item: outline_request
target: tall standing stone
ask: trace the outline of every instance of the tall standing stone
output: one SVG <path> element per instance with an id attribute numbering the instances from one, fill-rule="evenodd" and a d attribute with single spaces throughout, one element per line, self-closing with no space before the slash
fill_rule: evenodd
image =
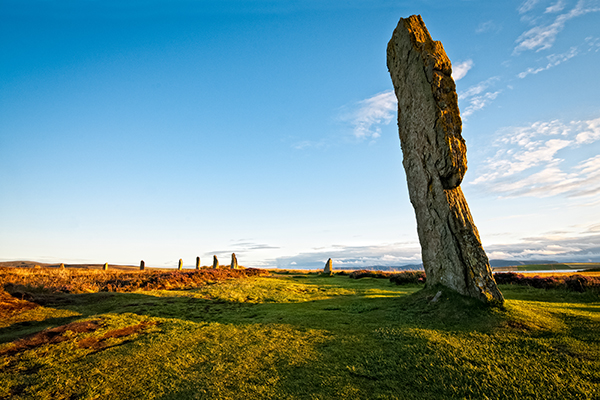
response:
<path id="1" fill-rule="evenodd" d="M 331 275 L 333 274 L 332 265 L 332 260 L 333 259 L 329 258 L 325 265 L 323 272 L 324 274 Z"/>
<path id="2" fill-rule="evenodd" d="M 145 264 L 144 260 L 141 260 L 140 265 L 140 269 L 141 271 L 145 270 Z"/>
<path id="3" fill-rule="evenodd" d="M 465 295 L 492 302 L 503 302 L 503 298 L 494 281 L 489 263 L 460 185 L 467 169 L 466 144 L 461 134 L 462 126 L 450 61 L 440 41 L 433 41 L 421 17 L 415 15 L 400 20 L 387 47 L 387 63 L 398 102 L 398 127 L 410 199 L 416 214 L 418 234 L 422 250 L 422 258 L 428 285 L 441 284 Z"/>
<path id="4" fill-rule="evenodd" d="M 196 257 L 196 270 L 199 270 L 200 268 L 200 257 L 198 257 L 200 256 Z"/>
<path id="5" fill-rule="evenodd" d="M 216 255 L 214 255 L 213 258 L 213 268 L 219 268 L 219 263 Z"/>
<path id="6" fill-rule="evenodd" d="M 103 270 L 106 270 L 104 271 L 108 270 L 108 263 L 105 263 L 103 267 Z"/>
<path id="7" fill-rule="evenodd" d="M 235 253 L 232 253 L 231 262 L 231 269 L 239 269 L 238 263 L 237 260 Z"/>
<path id="8" fill-rule="evenodd" d="M 178 266 L 178 270 L 182 270 L 183 264 L 182 259 L 179 259 Z"/>
<path id="9" fill-rule="evenodd" d="M 61 263 L 60 266 L 61 269 L 64 269 L 65 268 L 65 264 L 63 263 Z"/>

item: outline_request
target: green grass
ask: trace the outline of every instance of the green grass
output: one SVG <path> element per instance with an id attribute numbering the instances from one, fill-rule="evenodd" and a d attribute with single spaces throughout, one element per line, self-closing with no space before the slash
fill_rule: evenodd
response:
<path id="1" fill-rule="evenodd" d="M 569 398 L 591 399 L 600 397 L 600 297 L 589 294 L 506 285 L 500 287 L 507 299 L 505 309 L 491 308 L 454 294 L 445 293 L 437 304 L 429 301 L 437 290 L 423 291 L 420 286 L 395 286 L 386 280 L 369 278 L 354 280 L 345 276 L 323 277 L 313 274 L 275 276 L 230 280 L 191 290 L 77 294 L 63 295 L 48 299 L 46 306 L 27 310 L 2 321 L 0 332 L 0 353 L 11 348 L 15 340 L 46 328 L 87 320 L 100 321 L 101 328 L 91 332 L 65 332 L 66 340 L 53 344 L 49 343 L 0 357 L 0 398 L 96 399 L 438 399 L 443 398 L 500 399 L 546 399 Z M 157 323 L 135 333 L 113 338 L 109 333 L 144 322 Z M 103 339 L 104 347 L 98 349 L 81 347 L 82 340 Z"/>

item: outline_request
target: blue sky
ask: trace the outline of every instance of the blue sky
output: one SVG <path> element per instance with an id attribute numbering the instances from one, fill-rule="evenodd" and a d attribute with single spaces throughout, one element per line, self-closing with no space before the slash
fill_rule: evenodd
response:
<path id="1" fill-rule="evenodd" d="M 334 266 L 397 265 L 421 262 L 414 213 L 408 198 L 396 123 L 395 99 L 386 66 L 386 45 L 400 17 L 421 14 L 434 39 L 442 42 L 453 64 L 468 151 L 469 170 L 462 186 L 490 258 L 600 261 L 600 83 L 596 69 L 600 62 L 600 0 L 534 0 L 501 2 L 477 1 L 262 1 L 109 1 L 0 1 L 0 259 L 51 262 L 138 263 L 143 258 L 149 266 L 176 266 L 179 257 L 190 267 L 198 255 L 207 266 L 215 253 L 225 263 L 234 251 L 245 266 L 316 267 L 333 257 Z"/>

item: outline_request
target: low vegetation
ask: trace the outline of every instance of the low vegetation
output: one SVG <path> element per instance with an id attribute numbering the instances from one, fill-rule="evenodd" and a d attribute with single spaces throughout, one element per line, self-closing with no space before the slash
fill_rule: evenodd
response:
<path id="1" fill-rule="evenodd" d="M 440 288 L 423 289 L 422 283 L 397 285 L 386 279 L 367 277 L 355 280 L 341 274 L 327 277 L 318 274 L 247 272 L 243 275 L 192 281 L 168 289 L 136 284 L 113 286 L 107 291 L 109 281 L 136 282 L 145 275 L 180 283 L 182 275 L 202 275 L 204 271 L 139 272 L 79 271 L 71 277 L 84 283 L 86 272 L 92 284 L 75 283 L 68 293 L 60 289 L 64 283 L 45 268 L 27 271 L 34 275 L 26 278 L 20 268 L 0 273 L 0 302 L 0 398 L 105 399 L 437 399 L 444 398 L 501 399 L 598 398 L 600 393 L 600 297 L 597 293 L 507 284 L 499 285 L 506 299 L 505 308 L 490 308 L 445 290 L 439 301 L 430 302 Z"/>
<path id="2" fill-rule="evenodd" d="M 556 275 L 542 276 L 538 275 L 532 276 L 516 273 L 509 272 L 505 273 L 497 273 L 493 275 L 498 284 L 511 284 L 529 286 L 536 288 L 547 289 L 563 289 L 580 292 L 590 291 L 600 293 L 600 276 L 588 276 L 579 274 L 567 275 Z"/>
<path id="3" fill-rule="evenodd" d="M 137 290 L 155 290 L 190 289 L 207 284 L 228 279 L 268 274 L 265 270 L 255 269 L 212 269 L 164 271 L 157 270 L 135 271 L 87 269 L 55 268 L 0 268 L 0 283 L 14 295 L 30 296 L 34 293 L 82 293 L 105 292 L 129 292 Z"/>

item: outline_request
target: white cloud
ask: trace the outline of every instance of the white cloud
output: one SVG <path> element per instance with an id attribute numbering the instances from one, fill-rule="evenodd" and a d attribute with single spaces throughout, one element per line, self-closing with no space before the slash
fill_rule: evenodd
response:
<path id="1" fill-rule="evenodd" d="M 533 9 L 535 6 L 539 1 L 540 0 L 526 0 L 519 6 L 518 11 L 521 14 L 525 13 Z"/>
<path id="2" fill-rule="evenodd" d="M 467 117 L 491 103 L 502 91 L 501 90 L 495 91 L 486 91 L 489 87 L 494 85 L 499 79 L 499 77 L 492 77 L 468 88 L 466 91 L 458 93 L 459 101 L 468 103 L 463 107 L 462 116 Z"/>
<path id="3" fill-rule="evenodd" d="M 582 144 L 589 144 L 600 141 L 600 118 L 589 120 L 566 123 L 556 120 L 548 122 L 538 122 L 525 127 L 511 127 L 496 132 L 499 137 L 494 146 L 499 148 L 494 155 L 485 161 L 480 175 L 469 184 L 479 186 L 487 192 L 496 193 L 506 197 L 528 196 L 535 197 L 545 197 L 563 195 L 571 197 L 595 195 L 600 193 L 600 156 L 576 160 L 578 152 L 572 152 L 569 160 L 559 157 L 560 150 L 571 148 L 577 148 Z"/>
<path id="4" fill-rule="evenodd" d="M 543 67 L 535 68 L 529 68 L 525 71 L 522 72 L 517 75 L 520 78 L 524 78 L 530 74 L 536 74 L 543 71 L 547 70 L 560 64 L 574 57 L 579 53 L 577 47 L 572 47 L 568 52 L 561 54 L 552 54 L 546 57 L 548 61 L 547 65 Z"/>
<path id="5" fill-rule="evenodd" d="M 595 38 L 591 36 L 585 38 L 585 42 L 588 44 L 589 48 L 588 47 L 588 52 L 592 51 L 597 52 L 600 50 L 600 38 Z"/>
<path id="6" fill-rule="evenodd" d="M 500 32 L 502 27 L 498 25 L 491 20 L 479 24 L 475 31 L 477 34 L 488 32 Z"/>
<path id="7" fill-rule="evenodd" d="M 473 61 L 470 59 L 460 63 L 456 64 L 453 68 L 452 76 L 455 81 L 463 78 L 473 66 L 474 65 Z"/>
<path id="8" fill-rule="evenodd" d="M 224 257 L 229 257 L 233 253 L 239 256 L 249 254 L 253 252 L 265 250 L 279 249 L 279 247 L 266 244 L 262 243 L 258 243 L 250 241 L 244 240 L 235 241 L 230 244 L 231 247 L 228 249 L 214 250 L 203 254 L 203 257 L 207 257 L 211 258 L 214 254 L 221 258 Z"/>
<path id="9" fill-rule="evenodd" d="M 565 4 L 564 0 L 559 0 L 559 1 L 552 5 L 546 8 L 545 12 L 543 13 L 556 13 L 561 11 L 565 8 Z"/>
<path id="10" fill-rule="evenodd" d="M 486 246 L 486 251 L 491 258 L 498 258 L 520 260 L 544 259 L 548 260 L 568 262 L 585 262 L 600 261 L 600 235 L 591 229 L 584 230 L 579 232 L 564 232 L 560 234 L 556 234 L 551 232 L 534 237 L 525 238 L 516 243 L 501 244 Z"/>
<path id="11" fill-rule="evenodd" d="M 292 256 L 280 257 L 269 262 L 269 266 L 292 269 L 297 268 L 322 269 L 328 258 L 332 259 L 334 269 L 358 269 L 374 266 L 399 266 L 421 264 L 421 254 L 420 243 L 416 242 L 409 242 L 375 245 L 354 246 L 350 245 L 335 245 L 330 247 L 317 249 Z M 513 259 L 518 260 L 545 259 L 560 261 L 600 261 L 600 242 L 599 225 L 595 223 L 585 227 L 579 227 L 572 231 L 542 233 L 538 236 L 524 238 L 515 243 L 490 245 L 484 247 L 490 259 Z"/>
<path id="12" fill-rule="evenodd" d="M 462 116 L 467 117 L 474 113 L 474 112 L 483 108 L 496 98 L 502 91 L 497 91 L 495 92 L 488 92 L 480 96 L 475 96 L 470 100 L 470 104 L 466 107 L 464 112 Z"/>
<path id="13" fill-rule="evenodd" d="M 554 43 L 558 34 L 564 29 L 566 22 L 572 19 L 592 12 L 596 12 L 600 11 L 600 6 L 597 5 L 597 0 L 586 1 L 580 0 L 573 9 L 568 12 L 558 15 L 551 24 L 543 25 L 537 25 L 525 32 L 516 40 L 517 44 L 512 54 L 518 54 L 523 51 L 528 50 L 534 50 L 538 51 L 550 48 Z M 532 3 L 528 0 L 519 10 L 527 8 L 525 12 L 530 10 L 536 2 L 535 0 L 531 6 L 525 7 L 526 3 Z M 590 5 L 587 3 L 593 3 Z"/>
<path id="14" fill-rule="evenodd" d="M 400 266 L 410 264 L 417 264 L 421 262 L 421 258 L 420 245 L 415 242 L 409 242 L 405 243 L 398 243 L 378 245 L 353 246 L 341 245 L 335 245 L 328 248 L 322 248 L 292 256 L 286 257 L 281 257 L 275 260 L 275 264 L 280 268 L 291 268 L 295 266 L 314 269 L 323 267 L 328 258 L 332 258 L 334 268 L 358 269 L 371 266 Z"/>
<path id="15" fill-rule="evenodd" d="M 381 125 L 386 125 L 390 123 L 396 114 L 397 106 L 397 100 L 393 90 L 389 90 L 375 95 L 367 99 L 361 101 L 352 106 L 350 112 L 344 114 L 341 118 L 342 121 L 349 122 L 353 127 L 353 134 L 358 139 L 375 139 L 381 136 Z"/>
<path id="16" fill-rule="evenodd" d="M 294 143 L 292 147 L 297 150 L 303 150 L 311 148 L 312 149 L 321 149 L 329 147 L 330 144 L 328 140 L 324 139 L 323 139 L 316 141 L 306 140 Z"/>
<path id="17" fill-rule="evenodd" d="M 479 83 L 468 88 L 466 91 L 458 93 L 459 99 L 466 99 L 473 96 L 478 95 L 491 86 L 497 81 L 499 80 L 499 77 L 491 77 L 486 80 Z"/>
<path id="18" fill-rule="evenodd" d="M 496 22 L 490 20 L 490 21 L 483 22 L 479 24 L 475 30 L 475 33 L 480 33 L 493 32 L 497 33 L 501 31 L 502 29 L 502 25 L 499 25 L 495 23 Z"/>
<path id="19" fill-rule="evenodd" d="M 587 121 L 580 122 L 584 127 L 582 131 L 576 135 L 576 142 L 580 144 L 592 143 L 600 139 L 600 118 L 595 119 Z"/>

